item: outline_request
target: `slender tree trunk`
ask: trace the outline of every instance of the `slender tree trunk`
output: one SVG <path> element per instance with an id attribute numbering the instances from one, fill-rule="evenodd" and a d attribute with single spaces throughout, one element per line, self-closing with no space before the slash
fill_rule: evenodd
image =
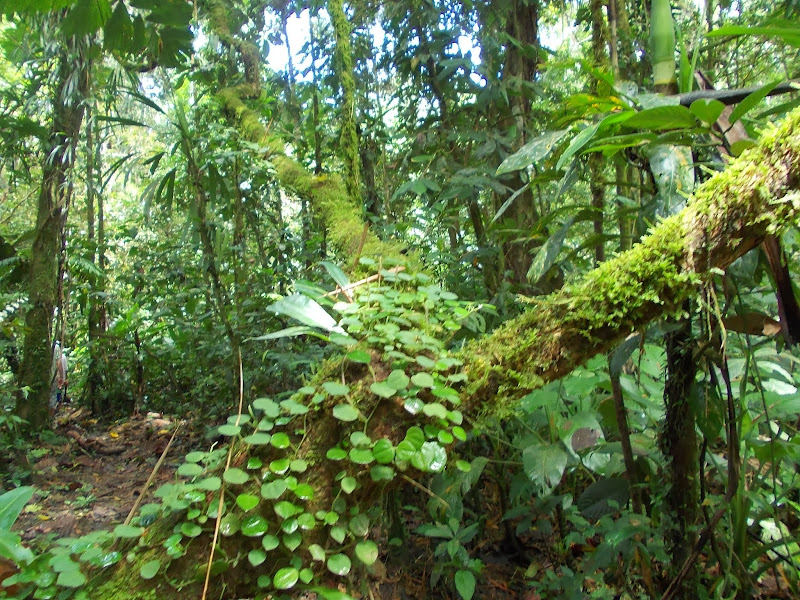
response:
<path id="1" fill-rule="evenodd" d="M 668 510 L 665 515 L 667 526 L 666 544 L 675 573 L 681 567 L 692 551 L 696 540 L 695 527 L 698 515 L 697 454 L 697 445 L 694 414 L 690 405 L 690 396 L 696 373 L 696 362 L 692 353 L 695 347 L 691 329 L 691 320 L 683 318 L 677 322 L 678 329 L 667 334 L 666 348 L 667 358 L 667 375 L 664 394 L 666 409 L 664 427 L 659 441 L 668 462 L 668 487 L 666 493 L 666 505 Z M 694 568 L 690 575 L 684 579 L 676 597 L 688 600 L 696 597 L 697 583 L 697 572 Z M 688 301 L 683 307 L 688 311 L 689 307 Z"/>
<path id="2" fill-rule="evenodd" d="M 60 238 L 65 224 L 70 188 L 68 174 L 74 163 L 75 151 L 84 113 L 84 105 L 90 74 L 90 65 L 79 42 L 70 41 L 65 43 L 58 60 L 57 82 L 52 96 L 53 118 L 48 139 L 43 144 L 42 180 L 38 198 L 35 236 L 32 244 L 28 280 L 29 306 L 25 318 L 26 331 L 19 375 L 19 384 L 23 391 L 16 408 L 17 414 L 28 421 L 30 431 L 37 431 L 50 426 L 49 402 L 52 379 L 52 360 L 53 348 L 52 321 L 60 285 L 58 263 Z M 74 77 L 78 84 L 77 89 L 70 91 L 68 84 Z"/>
<path id="3" fill-rule="evenodd" d="M 340 145 L 346 171 L 345 182 L 348 193 L 360 206 L 361 191 L 360 186 L 361 180 L 360 169 L 359 142 L 355 119 L 356 114 L 355 101 L 355 90 L 354 65 L 351 38 L 351 26 L 344 9 L 343 0 L 329 0 L 327 6 L 331 19 L 334 31 L 335 43 L 335 67 L 338 74 L 342 90 Z"/>
<path id="4" fill-rule="evenodd" d="M 88 399 L 94 417 L 109 417 L 111 410 L 111 402 L 103 387 L 103 377 L 107 368 L 103 343 L 103 338 L 106 328 L 106 307 L 104 298 L 105 284 L 105 241 L 103 200 L 100 183 L 102 170 L 101 145 L 95 138 L 94 123 L 94 114 L 87 119 L 86 134 L 86 166 L 87 188 L 86 192 L 87 214 L 87 233 L 90 249 L 90 260 L 99 271 L 99 275 L 92 274 L 89 278 L 88 308 L 87 323 L 89 362 L 84 395 Z"/>
<path id="5" fill-rule="evenodd" d="M 598 153 L 592 153 L 589 158 L 591 205 L 593 213 L 593 229 L 595 237 L 595 256 L 594 261 L 596 266 L 605 261 L 604 236 L 605 190 L 603 167 L 604 163 L 602 156 Z M 603 0 L 590 0 L 590 7 L 592 18 L 592 47 L 594 67 L 598 69 L 604 69 L 608 64 L 608 59 L 606 55 L 607 38 L 606 34 L 607 30 L 603 13 L 604 5 Z M 598 81 L 594 80 L 592 86 L 594 94 L 601 94 Z"/>

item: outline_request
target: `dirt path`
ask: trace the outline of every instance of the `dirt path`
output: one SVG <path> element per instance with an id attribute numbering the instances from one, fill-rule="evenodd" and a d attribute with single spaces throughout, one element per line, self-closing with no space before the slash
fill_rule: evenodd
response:
<path id="1" fill-rule="evenodd" d="M 160 485 L 172 479 L 176 468 L 196 438 L 185 424 L 156 414 L 129 418 L 121 422 L 104 427 L 85 416 L 81 410 L 60 413 L 56 433 L 61 443 L 43 445 L 28 455 L 31 473 L 29 484 L 38 490 L 13 527 L 28 541 L 51 533 L 61 537 L 74 537 L 124 521 L 178 426 L 179 430 L 143 501 L 147 500 Z"/>

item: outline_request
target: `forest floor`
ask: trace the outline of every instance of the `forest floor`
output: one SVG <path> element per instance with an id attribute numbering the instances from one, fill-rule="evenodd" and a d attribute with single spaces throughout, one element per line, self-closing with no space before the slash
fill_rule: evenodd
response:
<path id="1" fill-rule="evenodd" d="M 181 421 L 153 413 L 131 417 L 116 423 L 101 424 L 90 418 L 87 411 L 66 406 L 61 408 L 56 420 L 55 437 L 28 453 L 25 484 L 34 486 L 37 491 L 14 525 L 25 542 L 34 544 L 48 538 L 77 537 L 99 529 L 110 528 L 124 521 L 142 493 L 141 504 L 153 501 L 153 491 L 174 479 L 176 470 L 188 451 L 210 446 L 211 442 L 204 435 L 208 424 Z M 377 570 L 363 597 L 399 600 L 458 597 L 454 591 L 448 592 L 441 586 L 431 591 L 430 580 L 435 539 L 412 535 L 402 548 L 389 550 L 384 567 Z M 538 596 L 519 587 L 515 590 L 508 582 L 521 581 L 523 568 L 512 552 L 503 550 L 503 529 L 498 506 L 487 508 L 487 519 L 481 539 L 482 547 L 473 551 L 485 564 L 474 598 L 490 600 L 538 600 Z M 404 511 L 407 532 L 420 525 L 415 514 Z M 148 488 L 143 489 L 168 445 L 168 452 Z M 171 445 L 170 440 L 177 427 L 178 431 Z M 425 498 L 416 498 L 423 507 Z"/>
<path id="2" fill-rule="evenodd" d="M 77 537 L 98 529 L 109 528 L 124 521 L 143 492 L 140 504 L 151 502 L 155 490 L 174 479 L 176 470 L 188 451 L 209 447 L 212 442 L 206 436 L 209 423 L 181 421 L 153 413 L 128 418 L 116 423 L 102 425 L 88 417 L 88 410 L 61 408 L 52 440 L 28 452 L 25 482 L 38 490 L 13 527 L 27 543 L 35 544 L 47 538 Z M 495 484 L 483 481 L 476 506 L 471 509 L 483 520 L 482 534 L 470 546 L 470 557 L 480 559 L 484 566 L 473 598 L 484 600 L 542 600 L 540 596 L 525 585 L 525 569 L 534 561 L 538 570 L 553 568 L 555 540 L 527 535 L 508 544 L 510 537 L 502 518 L 502 504 Z M 439 540 L 409 534 L 405 545 L 387 549 L 369 581 L 362 582 L 362 589 L 352 595 L 356 598 L 392 600 L 457 599 L 457 594 L 449 586 L 441 583 L 432 591 L 430 584 L 435 548 Z M 768 577 L 760 582 L 757 598 L 790 598 L 774 578 Z M 424 510 L 402 510 L 405 531 L 412 532 L 425 520 Z M 405 506 L 424 507 L 428 498 L 415 488 L 408 488 L 400 502 Z M 146 491 L 145 486 L 163 453 L 164 458 Z M 453 571 L 442 575 L 442 582 L 451 580 Z"/>

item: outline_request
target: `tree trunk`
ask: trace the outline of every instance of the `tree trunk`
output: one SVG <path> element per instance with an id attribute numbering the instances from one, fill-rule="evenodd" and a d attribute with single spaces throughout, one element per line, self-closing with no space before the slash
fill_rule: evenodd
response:
<path id="1" fill-rule="evenodd" d="M 87 188 L 86 193 L 87 215 L 87 236 L 91 253 L 90 260 L 99 272 L 99 275 L 91 274 L 89 280 L 87 325 L 89 360 L 84 396 L 88 399 L 94 417 L 110 417 L 112 408 L 110 398 L 107 391 L 103 389 L 103 378 L 107 368 L 103 339 L 107 326 L 105 295 L 105 230 L 101 175 L 102 171 L 101 144 L 95 142 L 94 115 L 90 115 L 86 129 L 86 168 Z"/>
<path id="2" fill-rule="evenodd" d="M 20 388 L 28 391 L 19 398 L 16 409 L 17 414 L 28 422 L 29 429 L 33 432 L 49 427 L 50 419 L 49 403 L 52 379 L 53 349 L 52 321 L 60 285 L 58 268 L 59 242 L 65 222 L 70 190 L 68 174 L 74 163 L 75 150 L 84 114 L 83 100 L 87 92 L 90 64 L 83 54 L 83 48 L 79 42 L 66 42 L 59 58 L 56 85 L 52 96 L 53 117 L 49 136 L 42 149 L 42 181 L 38 199 L 35 237 L 32 244 L 28 280 L 28 297 L 29 305 L 25 318 L 26 331 L 18 380 Z M 74 77 L 78 82 L 77 90 L 70 92 L 67 87 Z"/>

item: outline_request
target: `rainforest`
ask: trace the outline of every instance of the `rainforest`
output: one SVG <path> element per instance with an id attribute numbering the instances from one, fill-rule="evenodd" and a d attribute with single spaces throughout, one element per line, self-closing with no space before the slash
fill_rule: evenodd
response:
<path id="1" fill-rule="evenodd" d="M 265 599 L 788 599 L 800 597 L 800 312 L 795 285 L 800 269 L 800 7 L 796 0 L 382 0 L 0 0 L 0 598 L 78 600 Z"/>

